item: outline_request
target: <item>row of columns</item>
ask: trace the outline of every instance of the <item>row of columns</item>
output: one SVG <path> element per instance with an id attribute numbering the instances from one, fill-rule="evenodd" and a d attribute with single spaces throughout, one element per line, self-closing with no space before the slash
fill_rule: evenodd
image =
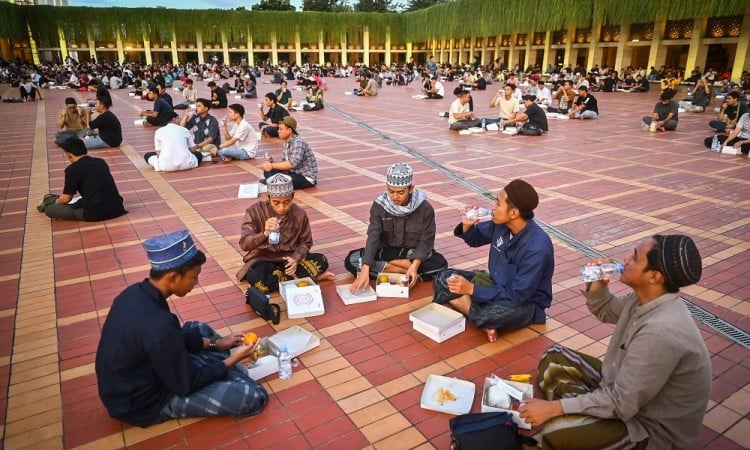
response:
<path id="1" fill-rule="evenodd" d="M 575 61 L 579 49 L 588 49 L 586 68 L 601 62 L 604 48 L 599 40 L 601 26 L 592 28 L 592 41 L 585 46 L 575 43 L 575 26 L 566 30 L 569 37 L 564 45 L 552 45 L 552 30 L 545 33 L 545 43 L 541 48 L 534 45 L 534 32 L 528 33 L 525 45 L 517 45 L 518 34 L 511 34 L 510 46 L 501 47 L 501 36 L 496 37 L 493 49 L 489 48 L 489 37 L 484 37 L 480 48 L 466 47 L 466 39 L 444 39 L 439 46 L 437 37 L 428 41 L 428 47 L 438 60 L 463 64 L 472 62 L 474 52 L 478 52 L 483 65 L 490 63 L 489 55 L 492 49 L 496 57 L 503 51 L 508 51 L 508 64 L 519 63 L 525 67 L 536 61 L 537 52 L 543 52 L 542 67 L 547 67 L 555 50 L 564 49 L 564 59 L 567 64 Z M 743 70 L 747 70 L 750 65 L 750 2 L 748 2 L 737 44 L 732 74 L 732 79 L 739 79 Z M 706 59 L 708 48 L 703 42 L 708 18 L 695 18 L 686 65 L 688 69 L 698 66 Z M 666 61 L 668 40 L 661 39 L 665 35 L 666 18 L 654 22 L 654 35 L 650 43 L 636 44 L 649 47 L 648 67 L 660 67 Z M 620 38 L 616 45 L 615 68 L 630 65 L 634 43 L 629 43 L 630 25 L 620 25 Z M 363 33 L 363 62 L 370 63 L 370 30 L 365 26 Z M 392 62 L 391 33 L 387 29 L 385 37 L 384 63 L 389 66 Z M 201 32 L 196 31 L 196 50 L 199 64 L 205 63 L 204 47 Z M 143 35 L 143 50 L 147 64 L 152 64 L 153 58 L 149 36 Z M 62 28 L 58 28 L 61 55 L 64 61 L 70 52 Z M 223 61 L 230 61 L 229 43 L 226 34 L 222 31 L 221 38 Z M 247 32 L 247 64 L 255 64 L 252 36 Z M 302 61 L 302 50 L 299 32 L 294 33 L 294 50 L 296 61 Z M 125 48 L 119 31 L 116 37 L 117 56 L 119 61 L 125 61 Z M 318 37 L 318 62 L 325 62 L 325 44 L 322 30 Z M 342 64 L 348 64 L 347 38 L 343 36 L 340 43 L 340 58 Z M 178 51 L 176 34 L 173 29 L 170 44 L 172 61 L 178 61 Z M 277 39 L 272 35 L 270 49 L 272 61 L 278 62 L 279 49 Z M 89 52 L 92 58 L 96 58 L 96 46 L 90 30 L 87 35 Z M 409 60 L 413 54 L 413 43 L 406 42 L 405 60 Z M 30 39 L 34 63 L 39 64 L 36 43 Z M 520 53 L 524 51 L 524 59 L 520 60 Z"/>

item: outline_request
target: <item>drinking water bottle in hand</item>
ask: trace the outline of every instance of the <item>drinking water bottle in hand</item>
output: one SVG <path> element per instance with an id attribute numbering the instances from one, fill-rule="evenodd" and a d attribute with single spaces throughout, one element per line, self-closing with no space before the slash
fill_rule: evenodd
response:
<path id="1" fill-rule="evenodd" d="M 291 378 L 293 372 L 291 358 L 289 354 L 285 343 L 281 343 L 279 346 L 278 364 L 279 370 L 279 378 L 282 380 L 287 380 Z"/>
<path id="2" fill-rule="evenodd" d="M 717 135 L 714 135 L 712 140 L 711 147 L 711 151 L 716 152 L 722 151 L 721 150 L 721 148 Z"/>
<path id="3" fill-rule="evenodd" d="M 481 221 L 488 220 L 492 218 L 492 210 L 488 208 L 475 208 L 468 210 L 465 214 L 469 220 L 473 220 L 477 219 Z"/>
<path id="4" fill-rule="evenodd" d="M 581 268 L 580 275 L 584 282 L 592 282 L 604 279 L 605 275 L 610 276 L 616 273 L 621 274 L 624 269 L 624 265 L 620 262 L 615 262 L 611 263 L 603 263 L 599 265 L 586 265 Z"/>

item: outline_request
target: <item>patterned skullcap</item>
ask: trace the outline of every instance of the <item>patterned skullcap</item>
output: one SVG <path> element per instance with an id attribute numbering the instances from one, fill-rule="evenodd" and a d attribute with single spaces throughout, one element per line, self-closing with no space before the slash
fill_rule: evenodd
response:
<path id="1" fill-rule="evenodd" d="M 683 235 L 656 235 L 653 239 L 657 242 L 659 261 L 667 285 L 677 288 L 683 287 L 697 283 L 700 279 L 702 272 L 702 262 L 700 254 L 694 242 L 690 237 Z"/>
<path id="2" fill-rule="evenodd" d="M 186 230 L 180 230 L 164 235 L 150 238 L 144 241 L 143 246 L 146 251 L 152 268 L 158 270 L 166 270 L 178 268 L 189 261 L 196 255 L 198 251 L 188 231 Z"/>
<path id="3" fill-rule="evenodd" d="M 268 195 L 272 197 L 288 197 L 293 195 L 294 191 L 292 178 L 286 175 L 278 173 L 268 178 L 266 182 Z"/>
<path id="4" fill-rule="evenodd" d="M 400 188 L 407 187 L 412 185 L 413 173 L 412 167 L 410 165 L 403 163 L 394 163 L 387 170 L 387 185 L 391 187 Z"/>

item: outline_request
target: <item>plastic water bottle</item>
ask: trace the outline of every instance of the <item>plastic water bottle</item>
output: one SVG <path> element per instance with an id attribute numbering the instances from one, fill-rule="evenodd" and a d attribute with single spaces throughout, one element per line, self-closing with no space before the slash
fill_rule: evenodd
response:
<path id="1" fill-rule="evenodd" d="M 493 214 L 492 209 L 486 208 L 474 208 L 467 211 L 466 215 L 469 220 L 479 219 L 480 221 L 487 220 L 491 219 Z"/>
<path id="2" fill-rule="evenodd" d="M 282 380 L 287 380 L 291 378 L 293 372 L 291 358 L 289 354 L 285 343 L 281 343 L 279 346 L 278 363 L 279 371 L 279 378 Z"/>
<path id="3" fill-rule="evenodd" d="M 358 279 L 361 274 L 362 268 L 363 262 L 362 264 L 362 259 L 360 256 L 358 259 L 358 263 L 356 273 L 357 273 L 357 277 Z"/>
<path id="4" fill-rule="evenodd" d="M 616 273 L 621 274 L 624 270 L 624 265 L 620 262 L 615 262 L 611 263 L 605 263 L 598 265 L 591 265 L 593 266 L 586 265 L 581 268 L 580 275 L 584 282 L 592 282 L 602 280 L 605 275 L 611 276 Z"/>
<path id="5" fill-rule="evenodd" d="M 267 161 L 268 161 L 270 157 L 269 152 L 266 148 L 264 151 L 264 160 Z"/>
<path id="6" fill-rule="evenodd" d="M 721 148 L 720 149 L 720 144 L 717 135 L 714 135 L 712 140 L 711 147 L 711 151 L 715 152 L 719 152 Z"/>
<path id="7" fill-rule="evenodd" d="M 486 120 L 487 119 L 483 118 L 481 120 L 481 128 L 484 130 L 486 130 Z"/>
<path id="8" fill-rule="evenodd" d="M 269 229 L 268 240 L 269 244 L 273 244 L 274 245 L 279 244 L 280 240 L 280 230 L 278 226 L 274 228 L 270 230 Z"/>

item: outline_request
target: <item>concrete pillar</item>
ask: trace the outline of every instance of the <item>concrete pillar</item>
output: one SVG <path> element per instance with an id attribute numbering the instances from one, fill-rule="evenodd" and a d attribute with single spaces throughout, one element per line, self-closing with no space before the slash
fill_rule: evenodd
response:
<path id="1" fill-rule="evenodd" d="M 325 64 L 326 61 L 325 56 L 325 48 L 324 35 L 322 31 L 319 32 L 318 43 L 318 63 L 321 65 Z"/>
<path id="2" fill-rule="evenodd" d="M 705 18 L 698 18 L 694 20 L 692 36 L 685 68 L 685 75 L 688 76 L 694 67 L 698 66 L 701 67 L 701 71 L 707 69 L 703 67 L 707 55 L 708 47 L 702 43 L 705 32 L 708 18 L 704 17 Z"/>
<path id="3" fill-rule="evenodd" d="M 121 33 L 118 29 L 116 32 L 116 45 L 118 57 L 118 60 L 121 64 L 125 62 L 125 56 Z"/>
<path id="4" fill-rule="evenodd" d="M 254 43 L 249 28 L 246 33 L 247 38 L 247 42 L 246 45 L 248 50 L 247 51 L 247 62 L 249 66 L 253 66 L 255 64 L 254 57 Z"/>
<path id="5" fill-rule="evenodd" d="M 348 64 L 347 39 L 346 34 L 341 35 L 341 65 L 343 66 L 347 64 Z"/>
<path id="6" fill-rule="evenodd" d="M 230 58 L 228 44 L 228 39 L 224 30 L 221 30 L 221 38 L 222 48 L 223 60 L 224 64 L 229 64 L 230 62 Z"/>
<path id="7" fill-rule="evenodd" d="M 512 71 L 515 64 L 519 63 L 518 59 L 518 55 L 516 53 L 517 33 L 510 34 L 510 45 L 508 57 L 509 61 L 507 62 L 508 70 Z"/>
<path id="8" fill-rule="evenodd" d="M 86 34 L 87 32 L 87 42 L 89 50 L 89 54 L 92 61 L 96 59 L 96 51 L 95 42 L 94 40 L 90 29 L 87 29 Z"/>
<path id="9" fill-rule="evenodd" d="M 272 53 L 271 60 L 271 64 L 277 64 L 279 63 L 278 52 L 278 45 L 277 38 L 275 32 L 273 32 L 271 38 L 271 47 Z"/>
<path id="10" fill-rule="evenodd" d="M 543 53 L 544 53 L 541 67 L 542 71 L 546 73 L 547 67 L 550 63 L 551 53 L 551 42 L 553 37 L 553 33 L 551 30 L 547 30 L 545 37 Z"/>
<path id="11" fill-rule="evenodd" d="M 178 56 L 177 47 L 178 47 L 175 29 L 173 26 L 170 44 L 172 57 L 172 61 L 175 65 L 179 62 L 178 60 Z"/>
<path id="12" fill-rule="evenodd" d="M 520 70 L 523 70 L 530 65 L 532 49 L 531 48 L 533 43 L 534 33 L 532 32 L 528 32 L 525 44 L 525 56 L 523 66 Z"/>
<path id="13" fill-rule="evenodd" d="M 614 67 L 617 69 L 628 65 L 630 60 L 632 51 L 627 45 L 630 40 L 630 24 L 624 24 L 620 26 L 620 39 L 618 42 L 616 55 Z"/>
<path id="14" fill-rule="evenodd" d="M 153 63 L 153 62 L 150 43 L 149 37 L 148 37 L 145 32 L 143 35 L 144 51 L 147 66 L 148 65 L 149 65 Z"/>
<path id="15" fill-rule="evenodd" d="M 601 32 L 601 25 L 593 26 L 591 30 L 592 36 L 591 42 L 589 46 L 586 64 L 585 68 L 587 72 L 596 64 L 598 60 L 597 55 L 600 59 L 601 51 L 598 46 Z"/>
<path id="16" fill-rule="evenodd" d="M 563 67 L 569 65 L 574 68 L 575 64 L 575 56 L 573 47 L 576 37 L 576 27 L 572 27 L 567 30 L 567 41 L 565 44 L 565 52 L 564 56 Z"/>
<path id="17" fill-rule="evenodd" d="M 731 80 L 738 82 L 744 70 L 750 70 L 750 57 L 747 55 L 750 50 L 750 2 L 746 3 L 746 7 L 742 25 L 741 34 L 738 41 L 733 68 L 731 75 Z"/>
<path id="18" fill-rule="evenodd" d="M 406 45 L 406 61 L 409 61 L 410 57 L 411 59 L 413 55 L 413 43 L 411 42 L 407 42 Z"/>
<path id="19" fill-rule="evenodd" d="M 301 40 L 300 35 L 298 30 L 296 30 L 294 34 L 295 56 L 296 64 L 299 66 L 303 65 L 302 64 Z"/>
<path id="20" fill-rule="evenodd" d="M 495 59 L 501 58 L 500 57 L 500 49 L 502 37 L 502 35 L 497 35 L 495 38 L 495 44 L 494 51 Z"/>
<path id="21" fill-rule="evenodd" d="M 196 44 L 198 56 L 198 64 L 204 64 L 205 59 L 204 58 L 203 49 L 202 34 L 200 30 L 196 30 Z"/>
<path id="22" fill-rule="evenodd" d="M 27 21 L 26 26 L 27 24 L 27 30 L 29 38 L 32 60 L 34 64 L 38 65 L 40 64 L 40 60 L 37 47 L 36 42 L 33 38 L 33 37 L 30 26 Z"/>
<path id="23" fill-rule="evenodd" d="M 648 71 L 652 66 L 658 68 L 663 65 L 666 59 L 666 49 L 661 45 L 666 27 L 666 19 L 662 19 L 654 22 L 654 29 L 653 38 L 651 42 L 649 57 L 648 67 Z"/>
<path id="24" fill-rule="evenodd" d="M 64 33 L 62 28 L 58 26 L 58 32 L 59 44 L 61 51 L 61 56 L 63 65 L 64 64 L 68 56 L 67 42 L 66 41 Z M 119 38 L 119 34 L 118 32 L 118 36 Z"/>
<path id="25" fill-rule="evenodd" d="M 369 67 L 370 65 L 370 54 L 369 50 L 370 44 L 370 40 L 369 27 L 365 25 L 363 32 L 363 58 L 362 62 Z"/>
<path id="26" fill-rule="evenodd" d="M 390 27 L 387 27 L 386 31 L 385 42 L 385 51 L 384 62 L 386 66 L 390 66 L 391 62 L 391 32 Z"/>
<path id="27" fill-rule="evenodd" d="M 449 43 L 448 55 L 447 62 L 454 64 L 455 60 L 453 54 L 456 45 L 455 38 L 450 38 Z"/>

